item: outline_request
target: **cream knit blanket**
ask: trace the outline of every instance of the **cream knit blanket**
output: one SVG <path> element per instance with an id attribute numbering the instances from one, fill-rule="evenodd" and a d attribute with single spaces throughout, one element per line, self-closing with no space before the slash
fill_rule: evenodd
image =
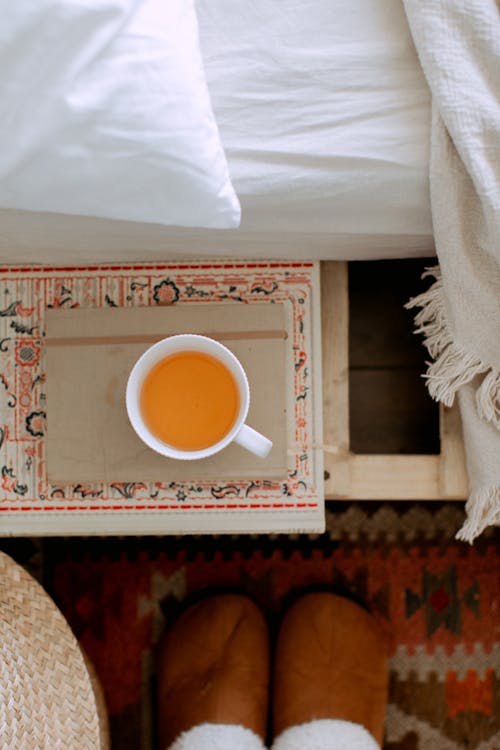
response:
<path id="1" fill-rule="evenodd" d="M 424 334 L 426 346 L 433 360 L 426 374 L 429 391 L 434 398 L 451 406 L 457 393 L 461 411 L 470 485 L 466 522 L 458 537 L 470 542 L 489 525 L 500 523 L 500 9 L 496 0 L 403 0 L 417 51 L 432 94 L 433 104 L 430 177 L 432 215 L 439 266 L 429 270 L 436 280 L 428 291 L 411 301 L 409 307 L 422 307 L 416 317 L 417 331 Z"/>

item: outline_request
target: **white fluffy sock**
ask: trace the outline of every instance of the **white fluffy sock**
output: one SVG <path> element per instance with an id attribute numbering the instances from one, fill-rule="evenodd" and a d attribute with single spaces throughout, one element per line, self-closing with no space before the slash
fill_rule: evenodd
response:
<path id="1" fill-rule="evenodd" d="M 380 750 L 379 745 L 368 731 L 361 725 L 342 720 L 320 719 L 286 729 L 275 740 L 272 746 L 272 750 Z"/>
<path id="2" fill-rule="evenodd" d="M 241 726 L 233 725 L 204 723 L 196 726 L 180 735 L 167 750 L 265 750 L 265 746 L 257 735 L 249 729 Z"/>

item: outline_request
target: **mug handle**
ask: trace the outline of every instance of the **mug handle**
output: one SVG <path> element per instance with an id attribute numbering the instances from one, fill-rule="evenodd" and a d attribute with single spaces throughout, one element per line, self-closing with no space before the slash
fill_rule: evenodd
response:
<path id="1" fill-rule="evenodd" d="M 264 458 L 268 455 L 273 445 L 272 441 L 267 438 L 252 428 L 245 424 L 244 423 L 234 438 L 234 442 L 259 457 Z"/>

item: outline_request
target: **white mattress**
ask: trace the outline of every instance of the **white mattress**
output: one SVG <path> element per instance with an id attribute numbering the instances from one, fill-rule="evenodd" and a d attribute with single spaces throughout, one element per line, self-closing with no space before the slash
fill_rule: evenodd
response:
<path id="1" fill-rule="evenodd" d="M 46 262 L 100 260 L 150 260 L 193 255 L 343 259 L 398 257 L 431 254 L 433 248 L 428 183 L 430 95 L 421 71 L 400 0 L 197 0 L 201 45 L 212 100 L 227 156 L 231 177 L 242 206 L 242 227 L 236 231 L 184 230 L 119 222 L 8 212 L 3 215 L 0 236 L 0 260 L 36 260 L 35 244 Z"/>

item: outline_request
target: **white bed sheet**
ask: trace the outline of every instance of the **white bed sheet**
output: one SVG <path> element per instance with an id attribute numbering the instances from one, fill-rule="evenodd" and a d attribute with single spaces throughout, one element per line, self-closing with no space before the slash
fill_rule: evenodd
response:
<path id="1" fill-rule="evenodd" d="M 0 262 L 48 262 L 154 260 L 192 256 L 331 259 L 342 260 L 421 256 L 433 254 L 428 178 L 430 119 L 430 95 L 418 61 L 401 0 L 196 0 L 203 57 L 212 101 L 229 164 L 230 175 L 242 204 L 242 224 L 239 230 L 193 230 L 57 215 L 2 212 L 0 230 Z"/>
<path id="2" fill-rule="evenodd" d="M 239 0 L 197 0 L 201 47 L 211 96 L 230 168 L 231 177 L 242 204 L 242 229 L 265 231 L 276 230 L 377 235 L 392 234 L 432 235 L 428 185 L 430 94 L 417 58 L 401 0 Z"/>

